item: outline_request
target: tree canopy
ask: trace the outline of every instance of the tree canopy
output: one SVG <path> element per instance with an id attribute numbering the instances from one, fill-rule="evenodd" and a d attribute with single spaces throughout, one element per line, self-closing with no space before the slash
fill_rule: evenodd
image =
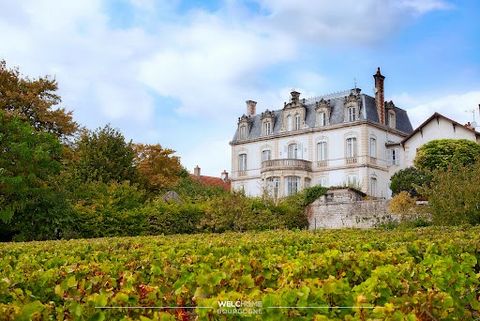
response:
<path id="1" fill-rule="evenodd" d="M 473 164 L 480 155 L 480 144 L 466 139 L 441 139 L 437 140 L 433 140 L 425 144 L 418 149 L 416 156 L 414 160 L 415 167 L 421 170 L 427 170 L 446 169 L 450 166 L 460 166 Z"/>
<path id="2" fill-rule="evenodd" d="M 5 61 L 0 60 L 0 110 L 5 111 L 7 115 L 12 115 L 28 122 L 37 130 L 45 131 L 53 134 L 61 138 L 67 138 L 76 132 L 78 128 L 78 124 L 73 120 L 71 111 L 67 112 L 64 108 L 60 107 L 61 99 L 57 93 L 58 87 L 57 81 L 47 76 L 33 79 L 22 77 L 18 69 L 8 69 Z"/>

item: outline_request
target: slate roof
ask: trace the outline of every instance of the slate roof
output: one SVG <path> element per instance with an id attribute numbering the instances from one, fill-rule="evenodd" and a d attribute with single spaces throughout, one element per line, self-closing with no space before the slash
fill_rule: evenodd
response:
<path id="1" fill-rule="evenodd" d="M 331 110 L 329 124 L 332 125 L 344 123 L 344 107 L 345 97 L 349 95 L 351 92 L 360 91 L 359 89 L 352 89 L 333 95 L 321 96 L 305 100 L 304 106 L 306 107 L 306 123 L 308 127 L 313 128 L 315 127 L 315 102 L 321 100 L 322 98 L 330 102 Z M 374 98 L 368 95 L 360 93 L 360 119 L 367 120 L 377 123 L 379 122 Z M 413 130 L 412 126 L 406 111 L 395 106 L 394 109 L 396 116 L 396 129 L 409 135 Z M 247 137 L 247 140 L 253 139 L 261 137 L 261 111 L 251 118 L 251 123 L 250 130 Z M 275 116 L 273 134 L 280 133 L 282 118 L 282 110 L 275 110 L 274 112 Z M 238 142 L 238 127 L 233 139 L 233 143 Z M 388 118 L 386 112 L 386 118 Z"/>

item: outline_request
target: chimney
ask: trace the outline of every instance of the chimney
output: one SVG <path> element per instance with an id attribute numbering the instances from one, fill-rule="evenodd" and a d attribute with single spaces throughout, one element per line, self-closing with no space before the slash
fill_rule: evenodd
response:
<path id="1" fill-rule="evenodd" d="M 197 165 L 194 169 L 194 176 L 200 176 L 200 172 L 201 170 L 199 166 Z"/>
<path id="2" fill-rule="evenodd" d="M 296 104 L 297 103 L 299 102 L 300 93 L 294 90 L 292 90 L 291 95 L 291 102 Z"/>
<path id="3" fill-rule="evenodd" d="M 379 121 L 381 124 L 385 124 L 385 120 L 384 95 L 384 81 L 385 77 L 381 74 L 379 66 L 375 75 L 373 75 L 375 82 L 375 100 Z"/>
<path id="4" fill-rule="evenodd" d="M 247 109 L 247 116 L 254 116 L 256 113 L 256 106 L 257 102 L 252 100 L 248 100 L 246 101 Z"/>
<path id="5" fill-rule="evenodd" d="M 221 179 L 224 181 L 228 181 L 228 173 L 225 169 L 221 174 Z"/>

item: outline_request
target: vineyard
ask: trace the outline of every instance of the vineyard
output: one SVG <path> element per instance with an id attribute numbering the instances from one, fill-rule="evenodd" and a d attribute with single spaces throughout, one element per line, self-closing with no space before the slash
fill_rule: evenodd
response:
<path id="1" fill-rule="evenodd" d="M 468 228 L 425 228 L 405 231 L 355 230 L 320 231 L 314 233 L 305 231 L 275 231 L 256 233 L 233 233 L 138 237 L 0 244 L 0 320 L 289 320 L 478 320 L 480 316 L 480 227 Z"/>

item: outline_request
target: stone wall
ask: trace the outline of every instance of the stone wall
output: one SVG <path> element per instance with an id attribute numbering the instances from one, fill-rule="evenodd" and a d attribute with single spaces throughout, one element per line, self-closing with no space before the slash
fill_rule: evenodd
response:
<path id="1" fill-rule="evenodd" d="M 342 189 L 329 190 L 326 195 L 320 197 L 306 208 L 309 224 L 309 229 L 330 228 L 371 228 L 387 222 L 396 220 L 395 216 L 390 215 L 387 211 L 387 201 L 382 199 L 364 199 L 364 194 L 353 189 L 347 188 Z"/>

